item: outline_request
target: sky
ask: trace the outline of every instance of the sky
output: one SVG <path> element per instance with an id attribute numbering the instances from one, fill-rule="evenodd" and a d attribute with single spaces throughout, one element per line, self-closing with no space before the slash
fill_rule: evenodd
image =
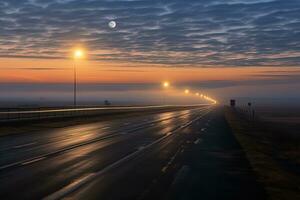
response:
<path id="1" fill-rule="evenodd" d="M 108 96 L 114 99 L 132 100 L 132 94 L 143 96 L 142 101 L 161 92 L 160 83 L 164 80 L 170 81 L 176 90 L 169 98 L 176 99 L 182 89 L 189 88 L 194 91 L 204 92 L 220 100 L 236 97 L 269 98 L 299 98 L 300 78 L 300 0 L 150 0 L 6 0 L 0 0 L 0 101 L 8 101 L 12 99 L 60 99 L 56 97 L 72 95 L 69 89 L 73 79 L 73 68 L 75 64 L 78 69 L 78 79 L 82 87 L 82 98 L 102 99 Z M 72 59 L 72 51 L 76 48 L 82 48 L 87 56 L 78 62 Z M 109 21 L 115 21 L 117 25 L 114 29 L 108 26 Z M 57 90 L 58 86 L 65 89 L 62 96 Z M 120 91 L 126 93 L 119 97 Z M 112 89 L 110 95 L 107 88 Z M 94 94 L 89 94 L 93 88 Z"/>

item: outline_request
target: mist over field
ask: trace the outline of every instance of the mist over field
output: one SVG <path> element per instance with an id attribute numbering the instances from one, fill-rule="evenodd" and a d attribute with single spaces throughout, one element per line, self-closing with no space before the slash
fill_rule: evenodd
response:
<path id="1" fill-rule="evenodd" d="M 102 105 L 105 100 L 110 101 L 113 105 L 146 104 L 179 104 L 208 103 L 200 99 L 192 96 L 182 95 L 185 84 L 177 84 L 175 89 L 167 90 L 163 90 L 159 84 L 142 83 L 114 84 L 85 84 L 78 84 L 78 99 L 79 105 Z M 249 101 L 256 105 L 291 106 L 295 106 L 299 105 L 300 95 L 295 92 L 300 85 L 278 84 L 274 88 L 274 85 L 264 85 L 262 88 L 255 85 L 234 85 L 222 86 L 214 82 L 210 83 L 189 83 L 191 91 L 200 91 L 219 99 L 221 104 L 228 104 L 228 101 L 232 98 L 236 99 L 239 106 L 246 105 Z M 55 106 L 72 105 L 73 95 L 73 84 L 64 84 L 22 83 L 0 83 L 0 107 L 23 106 Z M 202 86 L 202 90 L 197 90 L 198 85 Z"/>

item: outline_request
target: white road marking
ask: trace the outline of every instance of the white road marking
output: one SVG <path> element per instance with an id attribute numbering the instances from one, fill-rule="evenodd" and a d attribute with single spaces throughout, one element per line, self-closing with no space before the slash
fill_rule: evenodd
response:
<path id="1" fill-rule="evenodd" d="M 46 158 L 55 154 L 70 150 L 75 148 L 83 146 L 89 144 L 109 138 L 114 137 L 120 135 L 118 134 L 111 134 L 98 138 L 93 139 L 82 143 L 72 145 L 68 147 L 68 146 L 64 148 L 48 153 L 32 158 L 20 161 L 19 161 L 9 164 L 2 166 L 0 166 L 0 170 L 2 170 L 11 167 L 20 165 L 33 163 Z"/>
<path id="2" fill-rule="evenodd" d="M 72 145 L 68 147 L 63 148 L 53 152 L 47 153 L 30 159 L 22 160 L 24 161 L 19 161 L 2 166 L 0 166 L 0 170 L 4 170 L 4 169 L 16 166 L 21 165 L 24 163 L 27 164 L 39 161 L 44 159 L 55 154 L 70 150 L 85 145 L 100 141 L 104 139 L 105 139 L 121 135 L 123 134 L 117 133 L 113 133 L 115 134 L 110 134 L 102 137 L 93 139 L 82 143 Z M 178 127 L 173 130 L 174 132 L 177 131 L 186 127 L 202 118 L 202 117 L 211 111 L 212 110 L 206 109 L 201 109 L 201 111 L 207 111 L 200 116 L 189 122 L 184 125 Z M 168 136 L 172 134 L 173 132 L 170 132 L 160 139 L 163 139 Z M 110 128 L 108 127 L 102 127 L 105 128 Z M 160 141 L 155 141 L 158 142 Z"/>
<path id="3" fill-rule="evenodd" d="M 145 146 L 140 146 L 136 149 L 141 150 L 145 148 Z"/>
<path id="4" fill-rule="evenodd" d="M 19 145 L 17 145 L 12 148 L 16 149 L 21 148 L 29 146 L 36 144 L 36 142 L 32 142 L 30 143 Z"/>
<path id="5" fill-rule="evenodd" d="M 172 185 L 176 185 L 177 184 L 186 178 L 186 177 L 190 170 L 190 167 L 186 165 L 183 165 L 177 173 L 172 183 Z"/>
<path id="6" fill-rule="evenodd" d="M 94 173 L 91 173 L 75 181 L 69 185 L 64 188 L 63 188 L 52 195 L 45 198 L 43 199 L 46 200 L 50 200 L 61 199 L 65 194 L 73 191 L 77 189 L 79 186 L 84 184 L 88 182 L 93 179 L 95 175 Z"/>
<path id="7" fill-rule="evenodd" d="M 166 135 L 170 135 L 174 132 L 171 131 L 169 132 L 167 132 Z"/>
<path id="8" fill-rule="evenodd" d="M 39 158 L 33 160 L 29 160 L 31 161 L 21 163 L 21 165 L 25 165 L 29 164 L 42 160 L 46 158 L 47 157 L 43 157 Z"/>
<path id="9" fill-rule="evenodd" d="M 169 166 L 164 166 L 161 171 L 164 173 L 165 173 L 168 167 Z"/>
<path id="10" fill-rule="evenodd" d="M 0 167 L 0 170 L 5 169 L 11 167 L 15 165 L 13 162 L 12 164 L 8 164 Z"/>
<path id="11" fill-rule="evenodd" d="M 199 137 L 195 142 L 194 140 L 194 144 L 197 144 L 201 142 L 202 141 Z"/>
<path id="12" fill-rule="evenodd" d="M 162 137 L 147 145 L 143 148 L 132 153 L 115 162 L 96 172 L 82 181 L 80 182 L 74 182 L 68 185 L 44 198 L 42 199 L 51 200 L 61 199 L 64 197 L 75 190 L 94 179 L 94 178 L 98 177 L 102 175 L 108 171 L 116 167 L 132 158 L 133 158 L 142 152 L 167 138 L 171 136 L 170 135 L 166 135 Z M 172 132 L 178 131 L 182 129 L 187 127 L 211 111 L 208 111 L 201 116 L 194 119 L 187 123 L 182 127 L 175 128 Z"/>
<path id="13" fill-rule="evenodd" d="M 163 170 L 161 170 L 164 174 L 166 171 L 173 162 L 177 156 L 180 152 L 181 148 L 179 148 L 171 158 L 168 162 L 162 169 Z"/>
<path id="14" fill-rule="evenodd" d="M 110 128 L 108 125 L 107 127 L 103 127 L 100 129 L 105 130 Z"/>

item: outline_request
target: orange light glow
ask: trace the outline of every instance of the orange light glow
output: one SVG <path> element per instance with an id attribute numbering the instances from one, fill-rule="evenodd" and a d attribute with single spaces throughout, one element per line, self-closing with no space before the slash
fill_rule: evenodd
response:
<path id="1" fill-rule="evenodd" d="M 83 50 L 79 49 L 77 49 L 74 51 L 74 55 L 73 55 L 75 59 L 79 59 L 84 57 L 84 53 Z"/>
<path id="2" fill-rule="evenodd" d="M 89 59 L 86 59 L 86 52 L 82 49 L 83 57 L 77 60 L 78 71 L 81 73 L 80 79 L 81 83 L 159 83 L 167 78 L 177 83 L 183 83 L 188 81 L 193 82 L 199 81 L 230 80 L 251 80 L 257 78 L 257 75 L 268 73 L 278 70 L 277 68 L 263 67 L 231 68 L 175 68 L 151 64 L 146 64 L 123 62 L 125 63 L 110 61 L 97 61 Z M 28 82 L 33 83 L 37 83 L 41 82 L 46 83 L 70 83 L 73 81 L 72 76 L 73 64 L 70 60 L 70 57 L 74 59 L 74 54 L 75 50 L 73 49 L 66 59 L 45 59 L 23 58 L 0 58 L 0 82 L 20 82 L 24 83 Z M 298 72 L 300 68 L 292 67 L 285 67 L 286 74 L 291 74 L 297 70 Z"/>
<path id="3" fill-rule="evenodd" d="M 163 86 L 164 88 L 168 88 L 170 85 L 171 84 L 167 81 L 165 81 L 164 83 L 163 81 Z"/>

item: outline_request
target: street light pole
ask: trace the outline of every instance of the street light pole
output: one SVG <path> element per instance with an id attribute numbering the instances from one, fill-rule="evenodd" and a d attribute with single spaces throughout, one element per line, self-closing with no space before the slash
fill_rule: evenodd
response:
<path id="1" fill-rule="evenodd" d="M 73 102 L 74 100 L 73 104 L 75 109 L 77 106 L 77 78 L 76 63 L 74 58 L 74 66 L 73 70 L 74 76 L 74 87 L 73 85 L 74 93 L 74 97 Z"/>
<path id="2" fill-rule="evenodd" d="M 162 84 L 162 85 L 164 89 L 168 89 L 170 87 L 170 83 L 168 81 L 164 81 Z M 162 96 L 162 104 L 166 104 L 166 99 L 164 98 L 166 98 L 164 94 Z"/>
<path id="3" fill-rule="evenodd" d="M 74 92 L 73 103 L 74 108 L 78 107 L 77 106 L 77 74 L 76 61 L 84 56 L 83 53 L 83 51 L 79 49 L 77 49 L 76 51 L 75 49 L 74 56 L 74 60 L 73 73 L 74 83 L 73 87 L 74 91 L 72 92 Z"/>

